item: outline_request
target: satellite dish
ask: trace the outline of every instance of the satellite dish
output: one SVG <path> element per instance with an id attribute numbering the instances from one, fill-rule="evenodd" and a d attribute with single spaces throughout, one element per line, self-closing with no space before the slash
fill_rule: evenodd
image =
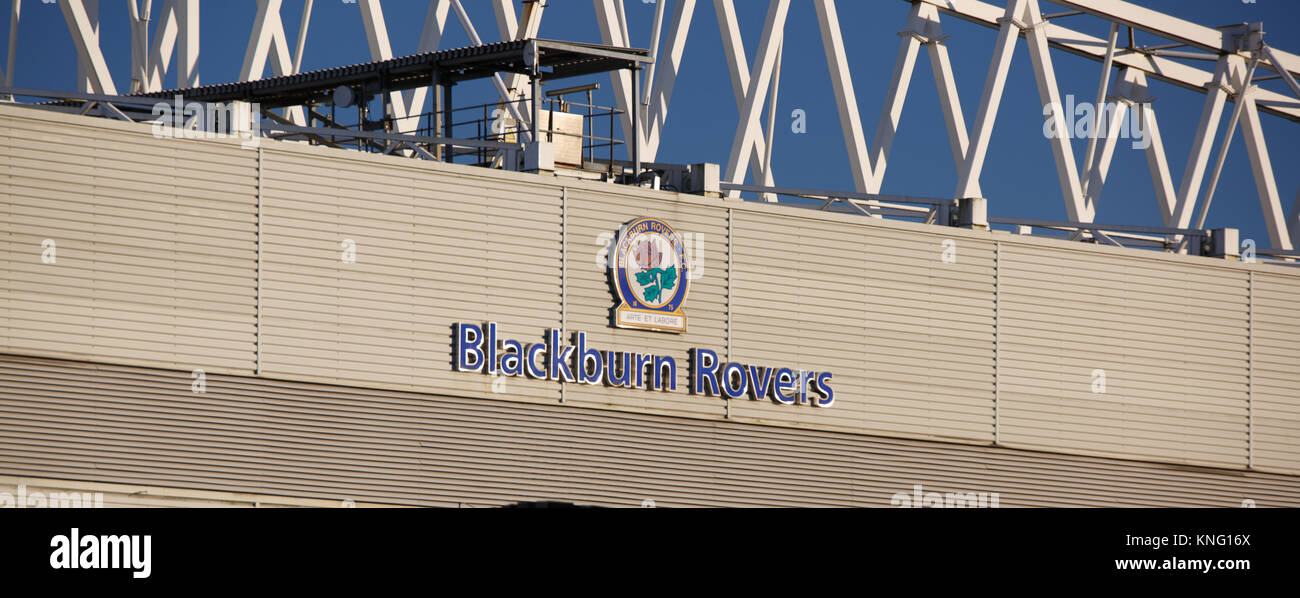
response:
<path id="1" fill-rule="evenodd" d="M 355 97 L 352 89 L 345 85 L 340 85 L 333 91 L 331 96 L 334 105 L 340 107 L 348 107 L 354 105 Z"/>

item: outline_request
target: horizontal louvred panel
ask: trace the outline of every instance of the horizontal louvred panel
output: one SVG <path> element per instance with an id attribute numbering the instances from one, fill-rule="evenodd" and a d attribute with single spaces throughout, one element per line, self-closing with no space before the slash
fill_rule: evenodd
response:
<path id="1" fill-rule="evenodd" d="M 255 368 L 256 320 L 256 153 L 233 142 L 154 138 L 149 126 L 14 108 L 0 112 L 0 280 L 0 351 L 111 362 L 251 373 Z M 46 240 L 53 243 L 53 264 L 43 261 Z"/>
<path id="2" fill-rule="evenodd" d="M 560 196 L 558 189 L 473 177 L 434 168 L 421 161 L 396 163 L 310 148 L 280 147 L 263 153 L 262 373 L 267 376 L 491 396 L 494 389 L 491 377 L 451 371 L 454 323 L 497 321 L 503 334 L 540 338 L 544 329 L 559 324 L 561 287 Z M 554 382 L 512 378 L 494 388 L 523 400 L 558 401 L 560 391 Z"/>
<path id="3" fill-rule="evenodd" d="M 1300 296 L 1300 280 L 1293 276 L 1260 272 L 1253 275 L 1252 285 L 1251 336 L 1252 349 L 1251 378 L 1252 400 L 1252 466 L 1262 469 L 1300 472 L 1300 310 L 1296 309 Z"/>
<path id="4" fill-rule="evenodd" d="M 313 500 L 412 505 L 487 506 L 530 500 L 558 500 L 610 506 L 637 506 L 648 498 L 660 506 L 889 506 L 896 493 L 911 496 L 919 484 L 923 493 L 997 493 L 998 506 L 1238 506 L 1247 498 L 1262 506 L 1300 506 L 1300 477 L 903 439 L 597 409 L 338 386 L 215 374 L 207 377 L 205 394 L 192 393 L 189 372 L 0 355 L 0 475 L 167 488 L 172 495 L 194 490 L 285 497 L 282 504 Z"/>
<path id="5" fill-rule="evenodd" d="M 952 438 L 980 442 L 993 442 L 993 244 L 964 238 L 956 244 L 956 262 L 943 261 L 944 236 L 863 227 L 852 217 L 805 219 L 788 215 L 737 211 L 733 228 L 733 358 L 743 363 L 831 372 L 836 404 L 830 409 L 781 407 L 768 401 L 738 401 L 732 405 L 732 416 L 748 421 L 794 420 L 800 423 L 895 435 Z"/>
<path id="6" fill-rule="evenodd" d="M 1101 454 L 1128 455 L 1195 464 L 1242 467 L 1246 465 L 1248 374 L 1247 370 L 1248 296 L 1246 271 L 1225 268 L 1203 267 L 1133 256 L 1022 247 L 1003 245 L 999 262 L 999 436 L 1004 443 Z"/>

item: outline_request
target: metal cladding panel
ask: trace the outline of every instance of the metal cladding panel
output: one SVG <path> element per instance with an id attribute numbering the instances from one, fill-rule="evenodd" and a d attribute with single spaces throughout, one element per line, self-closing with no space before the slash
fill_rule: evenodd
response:
<path id="1" fill-rule="evenodd" d="M 1300 315 L 1296 304 L 1300 296 L 1300 280 L 1293 276 L 1257 272 L 1252 275 L 1251 344 L 1252 441 L 1251 452 L 1253 466 L 1260 469 L 1300 472 L 1300 377 Z"/>
<path id="2" fill-rule="evenodd" d="M 1300 282 L 1293 269 L 1155 254 L 679 194 L 264 140 L 261 150 L 246 150 L 233 141 L 155 139 L 146 126 L 0 105 L 0 352 L 273 378 L 583 407 L 982 444 L 996 441 L 1025 448 L 1300 473 L 1297 319 L 1287 304 Z M 452 324 L 498 322 L 498 337 L 539 343 L 548 328 L 587 332 L 596 349 L 670 355 L 677 361 L 677 392 L 618 389 L 452 371 Z M 680 335 L 609 328 L 615 300 L 596 256 L 619 225 L 639 216 L 659 216 L 689 235 L 697 273 L 685 308 L 690 332 Z M 837 404 L 828 409 L 689 395 L 689 348 L 699 347 L 746 365 L 832 371 Z M 56 240 L 58 264 L 40 263 L 43 239 Z M 1093 370 L 1105 371 L 1107 393 L 1092 393 Z M 341 260 L 345 240 L 354 243 L 355 262 Z M 955 263 L 942 259 L 948 239 L 954 240 Z"/>
<path id="3" fill-rule="evenodd" d="M 1009 244 L 1002 246 L 999 263 L 999 437 L 1005 444 L 1102 454 L 1126 455 L 1196 464 L 1242 467 L 1246 466 L 1248 423 L 1248 273 L 1242 269 L 1184 264 L 1172 260 L 1071 250 L 1021 247 Z"/>
<path id="4" fill-rule="evenodd" d="M 643 353 L 673 357 L 677 371 L 675 391 L 617 388 L 595 385 L 565 384 L 564 402 L 579 405 L 720 418 L 726 412 L 721 399 L 689 394 L 689 349 L 696 347 L 721 351 L 726 342 L 727 260 L 727 211 L 714 200 L 665 200 L 665 195 L 634 191 L 626 193 L 613 186 L 608 192 L 570 188 L 566 189 L 565 329 L 571 343 L 574 331 L 586 332 L 588 346 L 609 351 Z M 613 309 L 619 302 L 609 280 L 603 257 L 608 255 L 620 226 L 645 215 L 665 220 L 685 240 L 690 276 L 685 312 L 688 331 L 684 334 L 611 327 Z"/>
<path id="5" fill-rule="evenodd" d="M 286 497 L 281 504 L 301 504 L 302 499 L 430 506 L 488 506 L 524 500 L 559 500 L 610 506 L 638 506 L 648 498 L 660 506 L 889 506 L 896 496 L 951 492 L 997 494 L 998 506 L 1240 506 L 1247 498 L 1259 506 L 1300 506 L 1300 477 L 920 440 L 909 440 L 701 419 L 478 398 L 466 398 L 217 374 L 209 376 L 205 394 L 192 393 L 188 372 L 0 355 L 0 475 L 203 491 Z"/>
<path id="6" fill-rule="evenodd" d="M 833 407 L 783 406 L 770 401 L 732 401 L 731 417 L 758 422 L 790 421 L 870 432 L 992 443 L 993 437 L 994 303 L 992 243 L 958 236 L 955 263 L 943 261 L 944 235 L 865 226 L 862 218 L 850 216 L 810 219 L 737 210 L 733 224 L 732 358 L 742 363 L 832 372 L 835 401 Z"/>
<path id="7" fill-rule="evenodd" d="M 0 351 L 121 363 L 133 363 L 213 371 L 250 373 L 254 370 L 256 331 L 256 152 L 231 141 L 154 138 L 149 126 L 0 106 L 0 260 Z M 42 260 L 46 241 L 53 243 L 53 264 Z"/>
<path id="8" fill-rule="evenodd" d="M 25 477 L 0 476 L 0 508 L 272 508 L 301 508 L 380 507 L 399 506 L 370 503 L 345 502 L 341 500 L 312 499 L 137 485 L 130 485 Z"/>
<path id="9" fill-rule="evenodd" d="M 263 159 L 263 213 L 261 374 L 268 376 L 359 385 L 430 389 L 481 396 L 493 394 L 493 378 L 453 372 L 453 324 L 498 322 L 502 337 L 541 340 L 546 328 L 559 326 L 561 282 L 561 211 L 559 190 L 496 177 L 468 176 L 411 163 L 366 159 L 354 153 L 283 148 L 265 151 Z M 522 399 L 557 400 L 560 392 L 555 382 L 513 378 L 495 388 Z"/>

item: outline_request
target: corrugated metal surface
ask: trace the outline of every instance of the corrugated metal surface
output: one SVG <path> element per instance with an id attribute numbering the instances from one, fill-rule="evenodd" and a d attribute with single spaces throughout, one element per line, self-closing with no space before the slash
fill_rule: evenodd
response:
<path id="1" fill-rule="evenodd" d="M 660 506 L 791 506 L 888 505 L 895 493 L 930 492 L 998 492 L 1000 506 L 1238 506 L 1247 498 L 1262 506 L 1300 506 L 1299 477 L 871 436 L 497 400 L 474 399 L 220 375 L 209 375 L 206 394 L 192 394 L 187 372 L 0 355 L 0 474 L 264 495 L 416 505 L 477 506 L 546 499 L 616 506 L 636 506 L 648 498 Z"/>
<path id="2" fill-rule="evenodd" d="M 494 319 L 508 338 L 541 339 L 545 328 L 560 324 L 560 190 L 489 177 L 472 177 L 356 156 L 304 150 L 266 150 L 263 157 L 262 373 L 269 376 L 368 385 L 433 388 L 481 395 L 491 393 L 492 378 L 452 372 L 452 325 L 457 322 L 479 323 Z M 515 398 L 558 400 L 557 383 L 511 378 L 507 388 Z M 344 262 L 345 241 L 352 241 L 355 261 Z"/>
<path id="3" fill-rule="evenodd" d="M 831 220 L 737 211 L 733 228 L 733 352 L 737 361 L 832 372 L 837 403 L 830 409 L 791 408 L 766 401 L 736 401 L 732 407 L 733 418 L 759 422 L 791 421 L 880 433 L 993 442 L 993 332 L 992 243 L 961 238 L 955 264 L 942 261 L 943 237 L 884 228 L 864 228 L 849 218 Z"/>
<path id="4" fill-rule="evenodd" d="M 1247 405 L 1247 273 L 1239 269 L 1186 265 L 1167 260 L 1154 261 L 1139 255 L 1121 255 L 1003 245 L 999 263 L 999 430 L 1003 443 L 1115 455 L 1137 455 L 1176 462 L 1245 467 L 1248 421 Z M 1093 382 L 1103 371 L 1105 392 Z"/>
<path id="5" fill-rule="evenodd" d="M 288 497 L 149 486 L 114 484 L 93 482 L 0 476 L 0 508 L 260 508 L 306 507 L 321 508 L 354 508 L 399 506 L 351 501 Z"/>
<path id="6" fill-rule="evenodd" d="M 0 312 L 0 339 L 3 351 L 113 362 L 143 363 L 231 372 L 252 372 L 255 347 L 256 153 L 231 142 L 153 138 L 148 127 L 18 108 L 0 111 L 0 178 L 5 183 L 0 191 L 0 236 L 8 242 L 0 248 L 0 269 L 6 306 Z M 54 264 L 42 262 L 43 241 L 54 242 Z"/>
<path id="7" fill-rule="evenodd" d="M 1253 301 L 1251 312 L 1252 332 L 1252 463 L 1256 468 L 1300 472 L 1300 311 L 1296 308 L 1300 297 L 1300 281 L 1295 277 L 1259 272 L 1254 274 L 1251 282 Z"/>
<path id="8" fill-rule="evenodd" d="M 260 373 L 272 378 L 575 406 L 983 444 L 998 441 L 1025 448 L 1245 468 L 1255 422 L 1253 466 L 1300 473 L 1297 318 L 1287 304 L 1300 281 L 1295 271 L 859 217 L 429 162 L 264 140 L 260 153 L 223 141 L 154 140 L 147 127 L 0 105 L 0 352 L 222 373 Z M 491 320 L 500 324 L 499 337 L 539 343 L 549 327 L 586 331 L 597 349 L 673 355 L 678 365 L 678 392 L 630 390 L 453 372 L 451 324 Z M 690 331 L 684 336 L 609 328 L 614 299 L 596 259 L 603 241 L 623 223 L 643 215 L 659 216 L 689 235 L 701 272 L 685 305 Z M 830 409 L 688 395 L 688 347 L 709 348 L 740 363 L 833 372 L 837 404 Z M 40 241 L 58 238 L 58 265 L 40 264 Z M 1093 370 L 1105 371 L 1107 393 L 1092 393 Z M 261 279 L 255 269 L 260 188 Z M 955 241 L 955 264 L 943 261 L 944 240 Z M 355 263 L 343 262 L 344 240 L 355 244 Z"/>

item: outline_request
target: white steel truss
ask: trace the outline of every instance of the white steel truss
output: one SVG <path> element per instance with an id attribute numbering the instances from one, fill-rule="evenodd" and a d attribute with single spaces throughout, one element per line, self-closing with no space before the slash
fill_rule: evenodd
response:
<path id="1" fill-rule="evenodd" d="M 900 34 L 900 46 L 872 143 L 868 145 L 853 85 L 851 57 L 846 53 L 835 0 L 810 0 L 815 11 L 856 193 L 879 195 L 921 47 L 926 48 L 958 178 L 954 198 L 980 197 L 980 183 L 1017 42 L 1024 38 L 1040 101 L 1059 132 L 1065 126 L 1053 56 L 1064 52 L 1094 59 L 1102 64 L 1095 107 L 1107 106 L 1098 130 L 1089 135 L 1082 165 L 1075 160 L 1070 135 L 1047 136 L 1069 222 L 1092 223 L 1126 118 L 1139 118 L 1147 161 L 1164 228 L 1202 227 L 1220 180 L 1227 149 L 1239 128 L 1273 249 L 1293 250 L 1300 245 L 1300 192 L 1285 211 L 1259 117 L 1262 112 L 1300 123 L 1300 56 L 1265 46 L 1260 27 L 1210 28 L 1121 0 L 914 0 Z M 739 121 L 722 176 L 733 187 L 749 178 L 761 187 L 774 188 L 773 132 L 787 16 L 808 3 L 770 0 L 754 56 L 746 56 L 734 0 L 713 0 Z M 683 61 L 697 0 L 657 0 L 650 35 L 651 65 L 642 73 L 618 71 L 610 75 L 624 139 L 638 144 L 641 159 L 654 163 L 668 120 L 668 107 Z M 178 88 L 199 86 L 199 0 L 163 0 L 157 21 L 150 27 L 152 0 L 126 0 L 131 36 L 130 92 L 158 92 L 174 70 Z M 295 48 L 290 49 L 280 15 L 282 0 L 251 0 L 255 10 L 239 80 L 262 78 L 268 62 L 274 76 L 300 72 L 313 0 L 305 0 Z M 967 127 L 940 19 L 952 17 L 997 30 L 993 53 L 972 126 Z M 1202 92 L 1206 99 L 1180 182 L 1173 180 L 1153 101 L 1152 80 Z M 58 0 L 78 57 L 78 91 L 107 95 L 118 93 L 99 43 L 99 0 Z M 414 4 L 424 11 L 423 29 L 414 53 L 437 50 L 452 12 L 475 46 L 484 43 L 460 0 L 431 0 L 389 5 L 389 10 L 411 11 Z M 505 41 L 537 37 L 545 0 L 483 0 L 492 6 L 498 38 Z M 594 22 L 605 45 L 631 47 L 623 0 L 592 0 Z M 356 0 L 373 61 L 394 57 L 380 0 Z M 429 99 L 429 87 L 391 94 L 388 105 L 400 133 L 414 131 Z M 508 73 L 494 76 L 496 91 L 526 136 L 530 117 L 515 107 L 532 92 L 523 75 Z M 21 0 L 11 0 L 8 56 L 0 80 L 12 89 Z M 1078 15 L 1108 22 L 1110 35 L 1100 39 L 1061 24 Z M 1134 30 L 1168 41 L 1159 46 L 1134 47 Z M 1258 86 L 1259 79 L 1282 79 L 1290 95 Z M 295 122 L 303 122 L 301 109 L 286 113 Z M 757 1 L 741 3 L 749 11 L 763 5 Z M 1212 70 L 1193 65 L 1197 61 L 1214 62 Z M 1129 44 L 1120 46 L 1121 30 L 1127 30 Z M 1048 4 L 1066 11 L 1044 14 Z"/>

